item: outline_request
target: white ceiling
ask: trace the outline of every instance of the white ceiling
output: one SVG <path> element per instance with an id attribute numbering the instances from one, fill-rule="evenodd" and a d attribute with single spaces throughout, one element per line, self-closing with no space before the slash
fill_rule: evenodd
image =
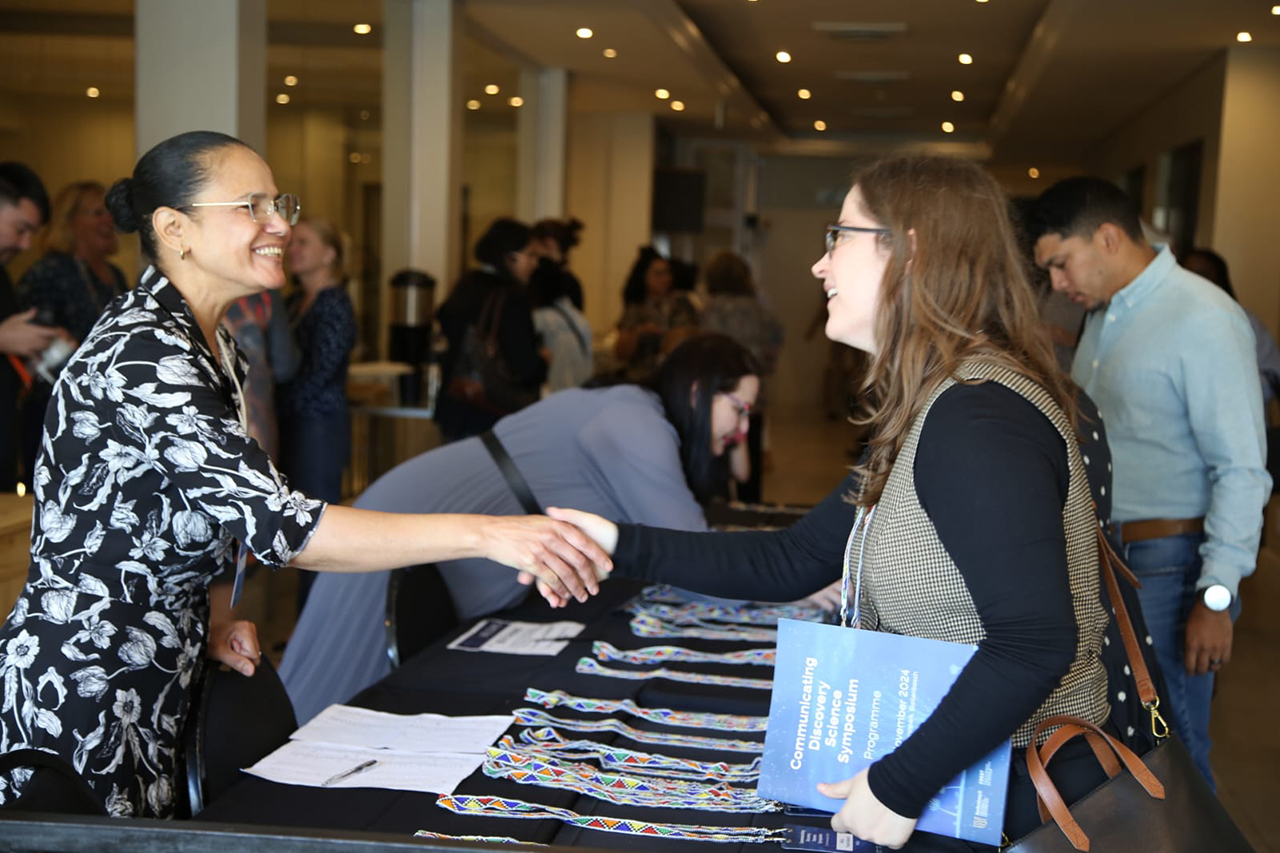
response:
<path id="1" fill-rule="evenodd" d="M 504 98 L 517 90 L 520 62 L 571 70 L 571 110 L 652 110 L 664 124 L 694 133 L 754 139 L 791 150 L 834 155 L 900 141 L 992 152 L 1000 159 L 1071 163 L 1173 86 L 1234 43 L 1237 30 L 1252 31 L 1252 49 L 1280 46 L 1280 16 L 1270 15 L 1271 3 L 1252 0 L 843 0 L 462 0 L 469 31 L 462 64 L 466 97 L 482 100 L 482 112 L 509 110 Z M 132 97 L 132 0 L 0 0 L 0 91 L 75 97 L 94 84 L 108 97 Z M 273 93 L 286 73 L 300 76 L 293 102 L 377 111 L 381 81 L 381 2 L 341 0 L 267 0 L 270 26 L 269 74 Z M 827 30 L 842 24 L 872 25 L 890 31 L 882 39 L 836 39 Z M 680 114 L 653 96 L 658 86 L 687 106 Z M 356 17 L 375 26 L 373 35 L 361 38 L 350 31 Z M 487 97 L 480 90 L 491 81 L 504 88 L 500 98 Z M 773 58 L 777 50 L 789 50 L 794 60 L 784 66 Z M 973 54 L 974 64 L 962 67 L 955 58 L 961 51 Z M 584 25 L 595 31 L 591 40 L 574 35 Z M 942 121 L 955 122 L 955 134 L 943 134 Z M 807 102 L 795 94 L 802 86 L 813 91 Z M 953 88 L 965 92 L 962 104 L 951 100 Z M 606 46 L 618 51 L 614 60 L 602 56 Z M 818 118 L 827 123 L 825 133 L 813 129 Z M 891 79 L 865 80 L 882 71 Z"/>

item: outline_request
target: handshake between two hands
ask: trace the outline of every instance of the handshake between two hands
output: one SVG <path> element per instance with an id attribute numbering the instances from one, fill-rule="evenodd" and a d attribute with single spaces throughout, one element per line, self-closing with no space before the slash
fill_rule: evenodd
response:
<path id="1" fill-rule="evenodd" d="M 571 598 L 583 602 L 599 591 L 599 581 L 606 579 L 614 566 L 610 557 L 616 548 L 618 536 L 617 524 L 595 514 L 575 510 L 549 507 L 545 516 L 529 516 L 494 520 L 527 526 L 531 536 L 525 537 L 515 530 L 509 531 L 519 552 L 506 554 L 501 548 L 491 558 L 517 569 L 520 584 L 536 584 L 538 591 L 552 607 L 564 607 Z"/>

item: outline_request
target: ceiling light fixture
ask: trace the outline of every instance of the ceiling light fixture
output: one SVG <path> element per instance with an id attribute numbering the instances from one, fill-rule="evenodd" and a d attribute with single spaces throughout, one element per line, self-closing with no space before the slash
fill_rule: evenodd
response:
<path id="1" fill-rule="evenodd" d="M 513 96 L 508 99 L 508 104 L 513 107 L 517 108 L 523 106 L 525 100 L 520 96 Z"/>
<path id="2" fill-rule="evenodd" d="M 284 105 L 288 104 L 291 99 L 289 95 L 285 93 L 281 93 L 276 96 L 275 100 L 277 104 Z"/>
<path id="3" fill-rule="evenodd" d="M 607 48 L 603 50 L 603 57 L 611 59 L 616 58 L 618 54 L 616 50 L 612 48 Z"/>
<path id="4" fill-rule="evenodd" d="M 664 100 L 670 98 L 670 91 L 664 88 L 659 88 L 655 90 L 655 97 Z"/>
<path id="5" fill-rule="evenodd" d="M 358 23 L 353 26 L 353 32 L 360 35 L 365 35 L 371 33 L 372 28 L 370 24 L 366 23 Z"/>
<path id="6" fill-rule="evenodd" d="M 775 55 L 776 60 L 781 63 L 789 63 L 793 57 L 786 51 L 778 51 Z"/>
<path id="7" fill-rule="evenodd" d="M 91 86 L 86 89 L 85 95 L 92 99 L 100 97 L 100 90 L 96 87 Z"/>
<path id="8" fill-rule="evenodd" d="M 800 88 L 797 93 L 798 97 L 802 100 L 807 100 L 811 98 L 812 94 L 810 90 L 806 88 Z"/>
<path id="9" fill-rule="evenodd" d="M 1273 15 L 1280 16 L 1280 5 L 1275 5 L 1271 7 L 1271 14 Z"/>
<path id="10" fill-rule="evenodd" d="M 964 93 L 959 90 L 953 90 L 951 93 L 951 99 L 956 102 L 963 102 L 965 98 Z"/>
<path id="11" fill-rule="evenodd" d="M 577 37 L 581 39 L 589 39 L 593 37 L 594 33 L 590 28 L 582 27 L 576 30 Z"/>
<path id="12" fill-rule="evenodd" d="M 970 54 L 966 53 L 960 53 L 958 58 L 959 63 L 963 65 L 969 65 L 973 63 L 973 58 Z"/>
<path id="13" fill-rule="evenodd" d="M 1034 179 L 1038 179 L 1040 176 L 1040 171 L 1037 167 L 1032 167 L 1028 169 L 1028 174 L 1030 178 Z"/>
<path id="14" fill-rule="evenodd" d="M 361 120 L 366 121 L 370 119 L 371 115 L 370 110 L 361 110 L 359 115 Z"/>
<path id="15" fill-rule="evenodd" d="M 1236 41 L 1242 43 L 1247 43 L 1252 41 L 1252 37 L 1250 33 L 1246 31 L 1242 31 L 1237 33 L 1236 37 Z"/>
<path id="16" fill-rule="evenodd" d="M 284 79 L 284 85 L 289 87 L 293 87 L 298 85 L 298 78 L 293 75 L 287 75 Z"/>
<path id="17" fill-rule="evenodd" d="M 683 101 L 677 100 L 673 100 L 671 103 L 671 109 L 678 112 L 685 110 L 685 105 Z"/>
<path id="18" fill-rule="evenodd" d="M 354 151 L 349 154 L 348 159 L 351 164 L 359 164 L 361 160 L 361 156 L 359 152 Z"/>
<path id="19" fill-rule="evenodd" d="M 466 109 L 473 111 L 481 109 L 481 102 L 475 99 L 471 99 L 466 102 Z"/>
<path id="20" fill-rule="evenodd" d="M 821 132 L 827 130 L 827 125 L 825 121 L 821 120 L 815 120 L 813 124 L 814 129 Z"/>
<path id="21" fill-rule="evenodd" d="M 941 123 L 941 128 L 944 133 L 950 133 L 954 132 L 955 128 L 954 124 L 949 121 L 945 121 Z"/>
<path id="22" fill-rule="evenodd" d="M 499 93 L 500 89 L 498 85 L 494 84 L 489 84 L 484 87 L 484 92 L 489 95 L 495 95 Z"/>

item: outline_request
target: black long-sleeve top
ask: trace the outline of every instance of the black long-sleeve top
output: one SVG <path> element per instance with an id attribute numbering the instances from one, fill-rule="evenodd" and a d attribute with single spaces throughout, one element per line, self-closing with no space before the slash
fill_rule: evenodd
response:
<path id="1" fill-rule="evenodd" d="M 448 340 L 451 358 L 444 366 L 444 381 L 447 386 L 453 369 L 453 361 L 462 348 L 462 343 L 468 328 L 478 323 L 489 297 L 500 289 L 503 293 L 497 326 L 496 343 L 514 379 L 524 387 L 536 390 L 546 379 L 548 365 L 538 352 L 540 343 L 532 318 L 532 303 L 525 287 L 507 278 L 486 270 L 474 270 L 463 275 L 436 314 Z M 486 316 L 486 331 L 492 320 Z"/>
<path id="2" fill-rule="evenodd" d="M 967 585 L 987 636 L 935 713 L 893 752 L 873 765 L 868 776 L 872 791 L 883 804 L 903 816 L 916 817 L 947 782 L 1012 734 L 1047 698 L 1075 659 L 1077 634 L 1068 579 L 1063 513 L 1070 478 L 1064 441 L 1049 420 L 1024 398 L 995 382 L 955 386 L 940 395 L 927 415 L 918 444 L 913 474 L 917 496 Z M 622 574 L 720 596 L 779 601 L 796 599 L 822 588 L 840 576 L 844 546 L 857 509 L 848 500 L 856 485 L 852 475 L 796 524 L 784 531 L 694 534 L 621 524 L 614 562 Z M 1109 462 L 1105 439 L 1083 448 L 1096 500 Z M 1082 413 L 1097 418 L 1090 402 L 1082 400 Z"/>

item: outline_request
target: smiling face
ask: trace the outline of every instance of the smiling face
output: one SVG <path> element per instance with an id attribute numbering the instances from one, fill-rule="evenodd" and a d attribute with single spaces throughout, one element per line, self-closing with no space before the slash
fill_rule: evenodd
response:
<path id="1" fill-rule="evenodd" d="M 81 194 L 71 218 L 70 226 L 72 241 L 72 253 L 82 258 L 103 258 L 115 254 L 118 248 L 118 242 L 114 223 L 104 203 L 104 194 L 95 190 L 87 190 Z"/>
<path id="2" fill-rule="evenodd" d="M 758 377 L 752 375 L 742 376 L 733 391 L 726 393 L 722 392 L 715 394 L 711 404 L 711 452 L 714 457 L 722 456 L 728 446 L 744 438 L 748 429 L 748 419 L 750 411 L 755 405 L 759 393 L 760 383 Z"/>
<path id="3" fill-rule="evenodd" d="M 825 329 L 828 338 L 870 353 L 876 353 L 875 325 L 884 275 L 890 259 L 890 251 L 875 233 L 857 232 L 839 232 L 833 249 L 822 256 L 812 267 L 813 274 L 820 279 L 827 298 L 828 317 Z M 869 228 L 884 227 L 864 211 L 860 189 L 856 185 L 848 192 L 837 224 Z"/>
<path id="4" fill-rule="evenodd" d="M 252 292 L 280 288 L 285 282 L 283 260 L 292 229 L 277 211 L 262 221 L 254 221 L 247 205 L 231 206 L 193 208 L 189 218 L 189 226 L 183 230 L 183 241 L 190 251 L 188 259 L 178 263 L 192 263 L 206 276 Z M 269 167 L 255 152 L 245 146 L 233 145 L 214 153 L 210 170 L 211 178 L 192 202 L 216 202 L 247 201 L 251 193 L 265 193 L 272 199 L 279 195 Z"/>

